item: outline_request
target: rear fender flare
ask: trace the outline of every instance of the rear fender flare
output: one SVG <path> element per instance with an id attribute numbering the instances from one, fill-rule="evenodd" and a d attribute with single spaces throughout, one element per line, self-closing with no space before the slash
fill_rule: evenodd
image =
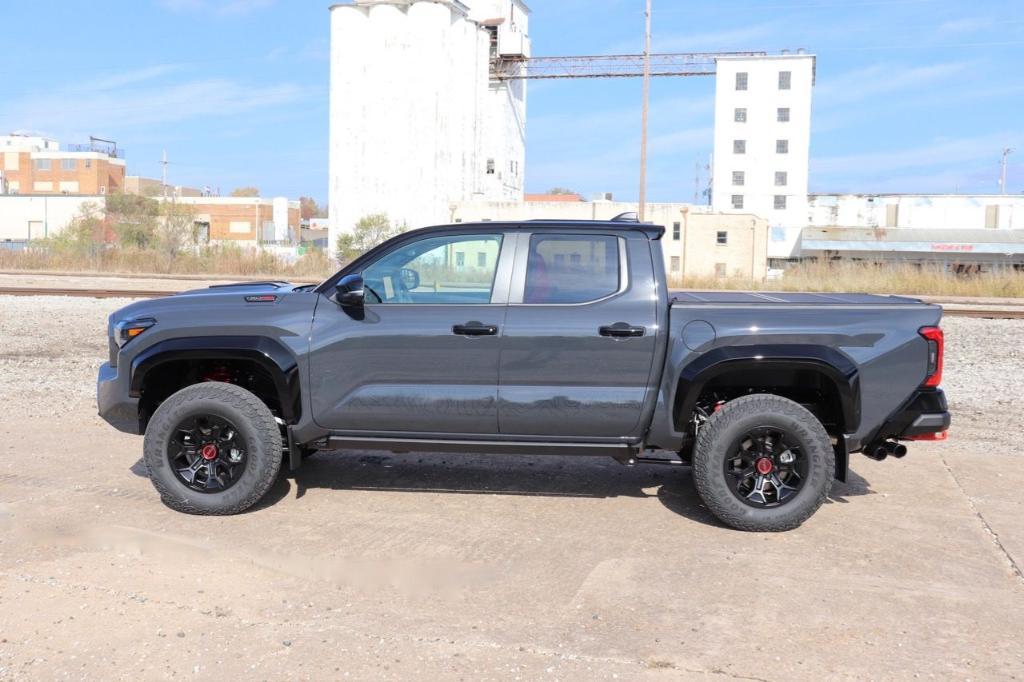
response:
<path id="1" fill-rule="evenodd" d="M 294 356 L 280 343 L 272 338 L 253 336 L 212 336 L 200 337 L 173 338 L 158 342 L 139 353 L 131 362 L 130 396 L 140 398 L 147 373 L 168 362 L 184 360 L 243 360 L 252 361 L 263 367 L 271 376 L 281 406 L 282 416 L 288 423 L 294 423 L 301 415 L 301 398 L 298 367 Z"/>
<path id="2" fill-rule="evenodd" d="M 843 429 L 845 433 L 854 433 L 859 426 L 861 419 L 861 402 L 858 370 L 852 359 L 836 349 L 818 345 L 781 344 L 775 345 L 726 346 L 713 349 L 703 354 L 682 368 L 678 382 L 673 417 L 677 425 L 683 425 L 692 412 L 703 389 L 711 380 L 726 373 L 745 368 L 770 369 L 791 369 L 796 366 L 819 371 L 832 382 L 838 393 L 843 419 Z"/>

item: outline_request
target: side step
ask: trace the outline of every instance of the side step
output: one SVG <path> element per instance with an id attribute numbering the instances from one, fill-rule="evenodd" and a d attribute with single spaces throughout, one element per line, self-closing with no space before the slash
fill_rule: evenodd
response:
<path id="1" fill-rule="evenodd" d="M 596 443 L 480 440 L 410 438 L 385 438 L 346 436 L 331 436 L 326 439 L 326 449 L 383 450 L 397 453 L 418 452 L 440 452 L 506 454 L 557 455 L 611 456 L 617 459 L 634 457 L 638 450 L 637 446 L 626 443 Z"/>

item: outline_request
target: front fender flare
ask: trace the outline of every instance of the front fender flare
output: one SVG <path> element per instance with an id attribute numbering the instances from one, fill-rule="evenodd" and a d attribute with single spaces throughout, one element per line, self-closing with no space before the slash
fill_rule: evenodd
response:
<path id="1" fill-rule="evenodd" d="M 267 370 L 274 383 L 285 421 L 292 423 L 301 415 L 301 398 L 298 367 L 294 356 L 279 342 L 269 337 L 251 336 L 208 336 L 173 338 L 158 342 L 140 352 L 131 362 L 130 396 L 140 398 L 147 372 L 168 362 L 183 360 L 246 360 L 255 362 Z"/>

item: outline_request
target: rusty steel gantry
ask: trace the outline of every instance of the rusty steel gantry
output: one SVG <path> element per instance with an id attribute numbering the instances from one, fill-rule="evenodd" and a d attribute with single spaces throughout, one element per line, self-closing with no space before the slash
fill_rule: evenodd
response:
<path id="1" fill-rule="evenodd" d="M 590 78 L 617 78 L 640 77 L 644 75 L 644 54 L 627 54 L 623 55 L 572 56 L 560 57 L 496 57 L 492 62 L 492 75 L 497 80 L 524 80 Z M 715 60 L 720 57 L 754 57 L 767 55 L 764 51 L 750 52 L 666 53 L 649 54 L 650 77 L 687 76 L 706 76 L 715 74 Z"/>

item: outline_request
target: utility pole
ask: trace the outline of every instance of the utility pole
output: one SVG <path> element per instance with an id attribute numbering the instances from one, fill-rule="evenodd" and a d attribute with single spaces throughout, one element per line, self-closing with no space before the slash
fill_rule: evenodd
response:
<path id="1" fill-rule="evenodd" d="M 166 149 L 164 149 L 162 153 L 162 195 L 165 200 L 167 197 L 167 163 L 168 165 Z"/>
<path id="2" fill-rule="evenodd" d="M 999 184 L 1000 186 L 1000 194 L 1006 194 L 1007 156 L 1015 151 L 1013 148 L 1003 148 L 1001 160 L 1001 167 Z"/>
<path id="3" fill-rule="evenodd" d="M 643 84 L 642 107 L 642 118 L 640 176 L 638 216 L 642 223 L 645 219 L 646 190 L 647 150 L 647 136 L 650 82 L 651 17 L 651 0 L 646 0 L 645 17 L 645 43 L 643 59 Z"/>

